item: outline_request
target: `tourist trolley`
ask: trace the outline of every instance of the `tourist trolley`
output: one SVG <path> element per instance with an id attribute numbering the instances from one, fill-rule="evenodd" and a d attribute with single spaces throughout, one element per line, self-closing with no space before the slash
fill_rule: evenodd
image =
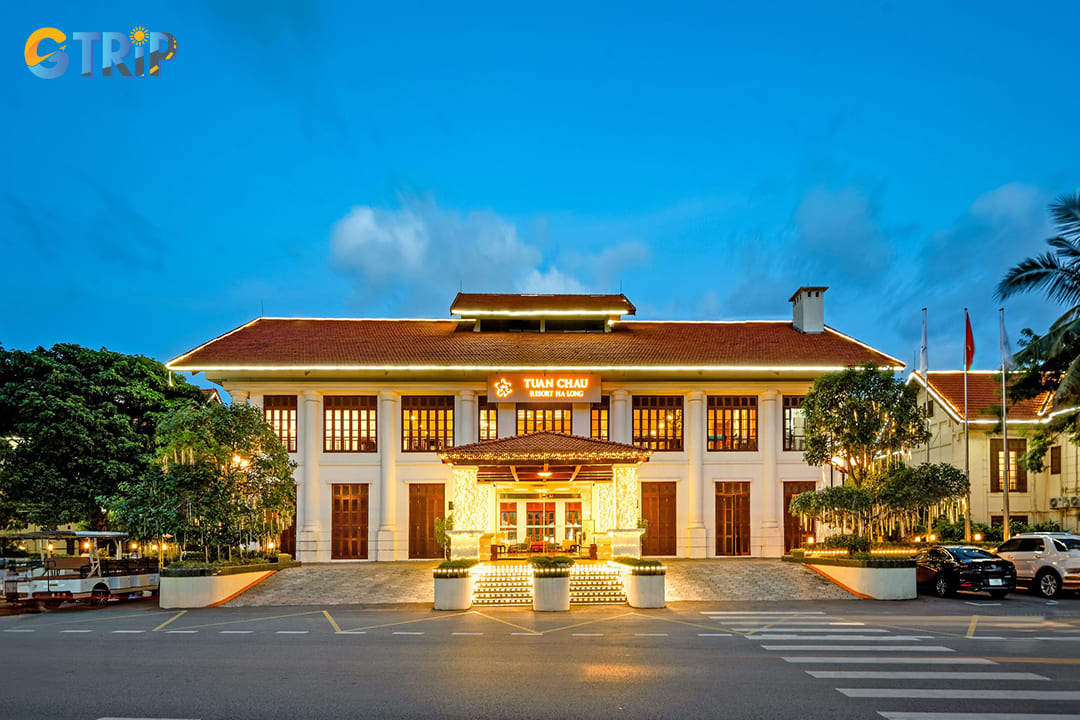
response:
<path id="1" fill-rule="evenodd" d="M 37 540 L 40 547 L 40 559 L 21 561 L 7 567 L 2 586 L 8 603 L 54 609 L 66 602 L 82 602 L 97 607 L 105 606 L 109 598 L 147 592 L 156 594 L 159 588 L 159 564 L 156 558 L 134 557 L 110 558 L 103 547 L 112 541 L 117 549 L 117 555 L 121 554 L 126 533 L 97 531 L 73 531 L 58 530 L 21 533 L 17 538 Z M 52 557 L 52 543 L 72 541 L 82 554 L 70 557 Z"/>

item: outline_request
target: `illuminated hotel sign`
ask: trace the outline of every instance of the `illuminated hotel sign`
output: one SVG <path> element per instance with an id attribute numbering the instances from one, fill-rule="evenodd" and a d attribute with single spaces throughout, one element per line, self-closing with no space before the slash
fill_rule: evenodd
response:
<path id="1" fill-rule="evenodd" d="M 581 374 L 501 374 L 488 376 L 488 402 L 576 402 L 585 403 L 599 402 L 601 398 L 601 381 L 599 375 Z"/>

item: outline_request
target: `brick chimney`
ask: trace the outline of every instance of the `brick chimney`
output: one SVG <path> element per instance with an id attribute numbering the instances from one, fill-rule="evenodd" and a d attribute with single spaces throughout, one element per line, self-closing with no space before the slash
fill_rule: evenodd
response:
<path id="1" fill-rule="evenodd" d="M 789 300 L 793 305 L 793 327 L 798 331 L 809 334 L 819 334 L 824 332 L 824 292 L 829 288 L 818 286 L 811 287 L 805 286 L 799 288 Z"/>

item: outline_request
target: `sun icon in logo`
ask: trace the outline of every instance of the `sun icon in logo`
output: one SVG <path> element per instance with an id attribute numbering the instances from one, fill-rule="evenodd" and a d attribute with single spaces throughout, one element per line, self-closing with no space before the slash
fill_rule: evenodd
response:
<path id="1" fill-rule="evenodd" d="M 512 389 L 512 385 L 507 379 L 503 378 L 494 384 L 495 393 L 498 398 L 504 398 L 510 396 Z"/>
<path id="2" fill-rule="evenodd" d="M 148 34 L 144 27 L 138 26 L 131 31 L 130 36 L 131 43 L 138 46 L 142 46 L 147 42 Z"/>

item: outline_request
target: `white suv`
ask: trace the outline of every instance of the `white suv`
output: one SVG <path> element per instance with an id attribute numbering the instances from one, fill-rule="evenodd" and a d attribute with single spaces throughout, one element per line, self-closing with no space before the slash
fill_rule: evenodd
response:
<path id="1" fill-rule="evenodd" d="M 997 554 L 1009 560 L 1015 565 L 1018 583 L 1030 584 L 1041 596 L 1048 598 L 1057 596 L 1063 590 L 1080 590 L 1080 536 L 1071 533 L 1046 532 L 1018 534 L 995 549 Z"/>

